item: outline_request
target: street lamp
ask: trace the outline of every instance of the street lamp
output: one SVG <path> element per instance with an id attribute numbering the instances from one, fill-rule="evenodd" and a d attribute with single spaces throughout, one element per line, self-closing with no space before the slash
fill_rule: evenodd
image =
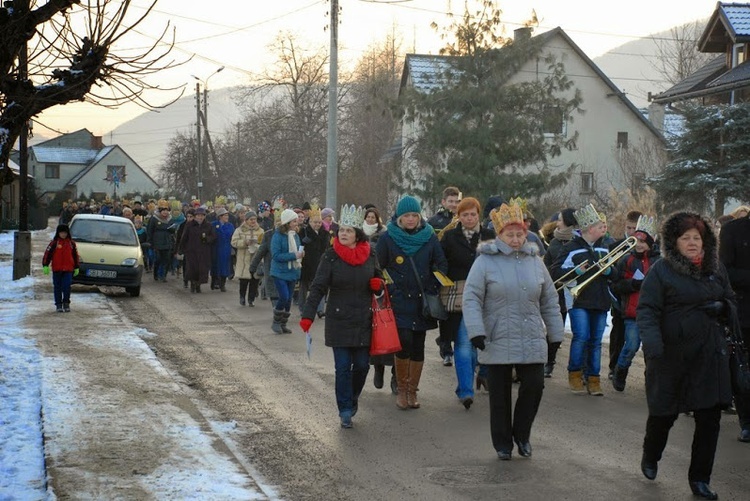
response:
<path id="1" fill-rule="evenodd" d="M 207 113 L 208 89 L 208 82 L 212 76 L 217 74 L 226 68 L 222 66 L 207 77 L 202 79 L 194 75 L 190 75 L 197 81 L 196 86 L 197 125 L 197 146 L 198 188 L 198 194 L 199 200 L 203 203 L 202 189 L 203 187 L 202 172 L 203 154 L 201 150 L 200 137 L 201 109 L 200 100 L 200 83 L 203 83 L 203 108 L 202 119 L 204 128 L 205 140 L 205 144 L 208 145 L 208 117 Z M 206 162 L 207 164 L 207 155 Z"/>

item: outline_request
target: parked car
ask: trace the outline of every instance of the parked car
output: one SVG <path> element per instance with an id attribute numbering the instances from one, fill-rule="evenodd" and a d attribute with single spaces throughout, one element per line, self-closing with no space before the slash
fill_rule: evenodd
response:
<path id="1" fill-rule="evenodd" d="M 72 239 L 76 242 L 80 258 L 79 274 L 73 278 L 73 283 L 90 285 L 123 287 L 133 297 L 139 296 L 144 265 L 141 247 L 134 224 L 124 217 L 93 214 L 79 214 L 74 216 L 70 223 L 70 232 Z"/>

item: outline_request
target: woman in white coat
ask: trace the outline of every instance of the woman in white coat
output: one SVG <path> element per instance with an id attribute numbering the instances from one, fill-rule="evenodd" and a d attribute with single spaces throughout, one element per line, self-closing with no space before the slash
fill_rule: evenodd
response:
<path id="1" fill-rule="evenodd" d="M 547 359 L 547 338 L 552 342 L 562 341 L 564 328 L 560 314 L 557 294 L 551 278 L 543 262 L 538 256 L 538 246 L 527 243 L 522 210 L 517 204 L 503 205 L 490 213 L 498 237 L 491 243 L 480 244 L 477 257 L 467 278 L 463 298 L 463 315 L 469 337 L 473 345 L 479 349 L 478 359 L 481 364 L 488 366 L 491 435 L 494 447 L 500 460 L 511 460 L 514 441 L 521 456 L 531 457 L 530 431 L 542 397 L 544 385 L 544 364 Z M 512 416 L 512 370 L 514 366 L 520 382 L 517 402 Z"/>

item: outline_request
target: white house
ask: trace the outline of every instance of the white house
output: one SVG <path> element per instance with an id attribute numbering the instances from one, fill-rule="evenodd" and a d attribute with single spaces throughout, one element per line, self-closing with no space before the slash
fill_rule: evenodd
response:
<path id="1" fill-rule="evenodd" d="M 566 74 L 583 97 L 582 110 L 562 119 L 560 126 L 549 134 L 562 134 L 570 138 L 578 131 L 576 146 L 572 151 L 563 150 L 562 155 L 551 159 L 551 168 L 575 165 L 575 171 L 568 183 L 560 192 L 566 203 L 576 206 L 605 199 L 612 193 L 627 188 L 634 188 L 631 178 L 645 178 L 647 172 L 624 175 L 621 159 L 627 150 L 647 143 L 661 150 L 665 144 L 663 136 L 643 115 L 626 96 L 573 41 L 561 28 L 557 28 L 534 37 L 542 43 L 541 55 L 525 64 L 510 82 L 515 83 L 545 78 L 548 69 L 538 61 L 549 53 L 564 64 Z M 406 58 L 402 75 L 401 90 L 408 86 L 427 93 L 432 86 L 440 85 L 441 75 L 450 64 L 450 57 L 410 54 Z M 402 153 L 402 167 L 419 180 L 420 167 L 409 153 L 408 145 L 413 144 L 419 133 L 418 116 L 416 120 L 405 120 L 402 124 L 401 142 L 404 146 Z M 529 36 L 528 28 L 516 30 L 516 36 Z M 523 194 L 501 194 L 506 197 Z"/>
<path id="2" fill-rule="evenodd" d="M 104 145 L 100 136 L 95 136 L 86 129 L 82 129 L 29 147 L 29 172 L 34 178 L 37 189 L 42 199 L 49 201 L 60 191 L 67 191 L 70 198 L 76 199 L 81 195 L 87 196 L 92 193 L 98 198 L 114 197 L 128 193 L 153 193 L 160 186 L 118 145 Z"/>

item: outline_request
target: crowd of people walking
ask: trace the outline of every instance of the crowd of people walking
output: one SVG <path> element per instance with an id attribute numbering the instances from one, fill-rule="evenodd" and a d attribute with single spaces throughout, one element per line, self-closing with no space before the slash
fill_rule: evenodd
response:
<path id="1" fill-rule="evenodd" d="M 253 307 L 259 297 L 273 303 L 270 330 L 277 335 L 293 333 L 288 324 L 296 301 L 302 332 L 309 332 L 316 319 L 324 321 L 325 344 L 333 350 L 336 400 L 341 427 L 352 428 L 370 366 L 374 366 L 374 387 L 383 388 L 385 367 L 392 366 L 391 388 L 397 409 L 412 410 L 422 407 L 418 395 L 425 363 L 427 331 L 440 329 L 436 341 L 443 366 L 455 366 L 457 402 L 469 411 L 475 401 L 475 389 L 488 388 L 491 444 L 501 460 L 532 456 L 532 428 L 543 398 L 544 380 L 553 376 L 567 321 L 571 332 L 567 371 L 569 390 L 576 395 L 603 396 L 609 379 L 614 392 L 625 392 L 632 363 L 642 345 L 648 413 L 640 468 L 645 477 L 655 480 L 672 425 L 682 413 L 694 417 L 695 429 L 688 479 L 693 494 L 704 499 L 718 499 L 710 484 L 722 411 L 736 407 L 740 426 L 739 441 L 750 443 L 750 396 L 733 392 L 730 381 L 728 332 L 750 344 L 750 210 L 739 211 L 720 227 L 695 212 L 678 212 L 666 218 L 660 230 L 653 214 L 629 211 L 621 240 L 611 237 L 606 217 L 592 205 L 558 210 L 540 231 L 524 199 L 490 198 L 484 208 L 475 197 L 466 197 L 454 186 L 443 191 L 440 209 L 427 221 L 419 198 L 402 195 L 391 218 L 383 219 L 378 207 L 345 205 L 338 211 L 305 203 L 296 208 L 279 199 L 258 204 L 257 211 L 223 204 L 175 207 L 161 200 L 148 209 L 122 207 L 119 215 L 133 219 L 145 250 L 154 258 L 146 263 L 155 281 L 163 281 L 176 270 L 192 293 L 202 293 L 201 286 L 210 282 L 212 290 L 226 292 L 227 280 L 239 280 L 239 305 Z M 390 296 L 400 349 L 389 355 L 370 356 L 373 301 Z M 63 292 L 72 264 L 54 255 L 55 249 L 66 249 L 67 211 L 43 260 L 55 270 L 55 297 L 59 307 L 66 308 L 70 297 Z M 611 322 L 608 362 L 602 371 L 602 341 L 609 318 Z M 519 383 L 517 400 L 513 402 L 512 384 Z"/>

